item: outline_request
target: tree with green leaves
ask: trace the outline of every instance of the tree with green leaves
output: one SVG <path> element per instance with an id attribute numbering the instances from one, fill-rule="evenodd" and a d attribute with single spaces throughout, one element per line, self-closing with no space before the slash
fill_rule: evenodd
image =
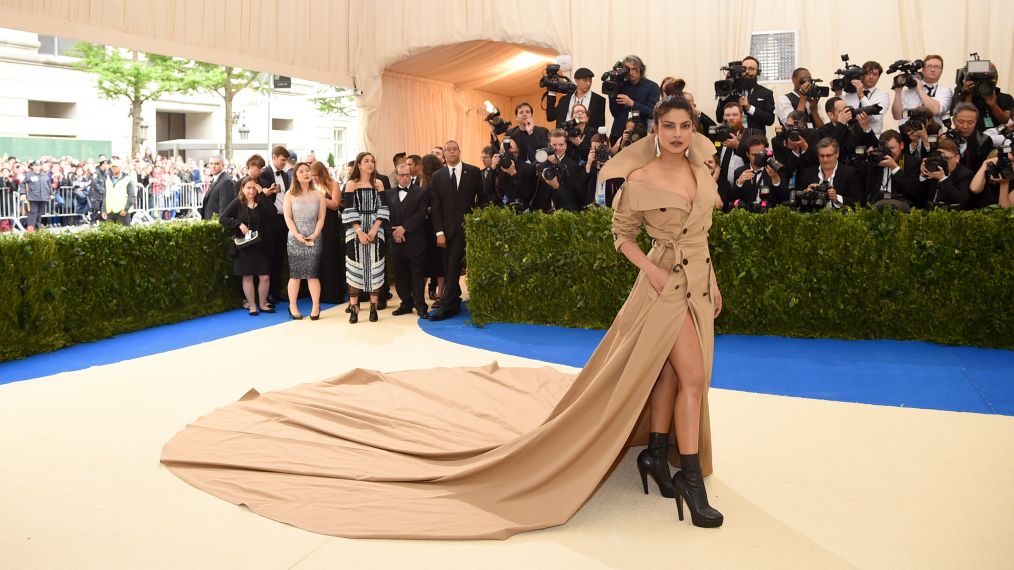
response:
<path id="1" fill-rule="evenodd" d="M 218 94 L 223 99 L 225 106 L 225 141 L 224 154 L 227 159 L 232 160 L 233 156 L 233 150 L 232 133 L 236 118 L 233 112 L 233 102 L 236 95 L 248 88 L 261 93 L 268 88 L 268 84 L 262 80 L 262 75 L 257 72 L 229 66 L 223 66 L 201 62 L 195 62 L 193 68 L 196 72 L 198 79 L 197 89 Z"/>
<path id="2" fill-rule="evenodd" d="M 157 99 L 168 93 L 183 93 L 192 91 L 195 87 L 194 78 L 186 69 L 185 60 L 155 54 L 143 53 L 133 50 L 126 51 L 90 43 L 82 42 L 73 47 L 70 54 L 81 59 L 74 65 L 76 69 L 96 74 L 98 92 L 109 100 L 124 99 L 130 103 L 132 123 L 131 132 L 131 156 L 137 155 L 140 144 L 140 129 L 142 105 L 146 102 Z"/>
<path id="3" fill-rule="evenodd" d="M 334 87 L 331 87 L 326 89 L 318 91 L 317 96 L 312 98 L 311 101 L 319 112 L 328 115 L 350 117 L 355 106 L 356 96 L 354 91 L 350 89 Z"/>

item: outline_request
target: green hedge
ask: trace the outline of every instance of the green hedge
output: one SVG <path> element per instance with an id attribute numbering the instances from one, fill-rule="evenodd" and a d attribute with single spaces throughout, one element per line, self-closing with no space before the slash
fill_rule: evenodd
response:
<path id="1" fill-rule="evenodd" d="M 724 299 L 724 311 L 715 324 L 719 333 L 853 339 L 915 339 L 941 343 L 1014 348 L 1014 211 L 991 210 L 970 212 L 917 211 L 910 214 L 864 210 L 850 214 L 833 213 L 801 214 L 781 208 L 762 215 L 739 211 L 715 215 L 710 241 L 715 268 Z M 492 207 L 479 210 L 466 220 L 469 307 L 474 323 L 515 322 L 606 329 L 627 296 L 637 270 L 613 249 L 610 233 L 611 209 L 519 215 L 505 209 Z M 643 233 L 640 242 L 646 250 L 649 242 Z"/>
<path id="2" fill-rule="evenodd" d="M 106 223 L 99 229 L 67 234 L 37 233 L 33 235 L 0 237 L 0 361 L 15 359 L 113 335 L 223 311 L 237 305 L 239 286 L 233 276 L 227 250 L 229 233 L 217 223 L 175 222 L 128 228 Z"/>

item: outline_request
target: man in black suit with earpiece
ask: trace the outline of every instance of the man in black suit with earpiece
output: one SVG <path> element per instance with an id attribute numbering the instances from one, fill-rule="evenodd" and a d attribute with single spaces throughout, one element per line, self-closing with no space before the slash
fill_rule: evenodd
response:
<path id="1" fill-rule="evenodd" d="M 773 125 L 775 118 L 775 101 L 773 93 L 770 89 L 758 84 L 758 78 L 760 71 L 758 60 L 752 56 L 745 56 L 742 61 L 745 70 L 740 81 L 743 88 L 740 97 L 732 99 L 722 99 L 718 101 L 716 112 L 717 117 L 722 117 L 725 104 L 732 100 L 738 102 L 743 110 L 744 120 L 744 125 L 752 129 L 757 129 L 763 134 L 766 127 Z"/>
<path id="2" fill-rule="evenodd" d="M 443 320 L 460 313 L 461 298 L 460 277 L 465 255 L 464 217 L 477 203 L 482 194 L 482 179 L 478 167 L 460 162 L 460 147 L 456 141 L 450 140 L 443 146 L 446 165 L 433 174 L 431 185 L 431 214 L 438 247 L 442 248 L 444 267 L 445 283 L 439 309 L 430 315 L 431 320 Z"/>

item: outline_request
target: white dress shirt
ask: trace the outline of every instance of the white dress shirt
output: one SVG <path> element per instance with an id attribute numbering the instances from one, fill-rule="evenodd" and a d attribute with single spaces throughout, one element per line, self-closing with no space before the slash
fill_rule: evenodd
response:
<path id="1" fill-rule="evenodd" d="M 590 112 L 591 91 L 589 89 L 583 96 L 579 98 L 576 95 L 576 91 L 571 97 L 570 102 L 566 117 L 569 122 L 573 117 L 573 110 L 576 104 L 580 104 L 584 106 L 586 110 Z"/>
<path id="2" fill-rule="evenodd" d="M 942 115 L 948 112 L 953 98 L 953 88 L 948 86 L 937 83 L 936 85 L 924 84 L 930 97 L 937 101 L 940 105 L 941 112 L 933 116 L 936 122 L 942 125 Z M 918 87 L 914 88 L 905 87 L 902 91 L 902 107 L 903 111 L 917 108 L 923 106 L 921 98 L 918 92 Z M 909 118 L 904 116 L 899 121 L 899 126 L 905 123 Z"/>

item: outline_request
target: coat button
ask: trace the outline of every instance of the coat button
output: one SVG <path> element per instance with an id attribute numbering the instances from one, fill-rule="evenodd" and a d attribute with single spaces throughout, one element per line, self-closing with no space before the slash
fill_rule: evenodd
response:
<path id="1" fill-rule="evenodd" d="M 662 212 L 665 212 L 666 210 L 666 208 L 660 208 L 661 213 Z"/>
<path id="2" fill-rule="evenodd" d="M 706 263 L 710 263 L 710 258 L 707 258 L 706 261 Z"/>
<path id="3" fill-rule="evenodd" d="M 683 259 L 682 263 L 684 266 L 688 264 L 688 259 Z"/>
<path id="4" fill-rule="evenodd" d="M 690 299 L 691 297 L 691 293 L 688 292 L 687 294 L 687 298 Z"/>
<path id="5" fill-rule="evenodd" d="M 682 232 L 683 234 L 687 234 L 688 233 L 688 229 L 687 228 L 683 228 Z"/>

